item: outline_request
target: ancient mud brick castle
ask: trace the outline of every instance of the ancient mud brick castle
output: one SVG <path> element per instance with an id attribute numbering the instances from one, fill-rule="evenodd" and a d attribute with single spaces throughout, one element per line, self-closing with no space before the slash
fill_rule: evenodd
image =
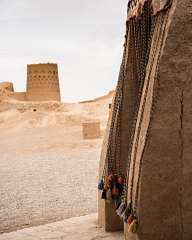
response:
<path id="1" fill-rule="evenodd" d="M 50 63 L 44 64 L 33 64 L 27 65 L 27 87 L 26 92 L 14 92 L 14 91 L 13 87 L 9 89 L 6 89 L 7 93 L 7 96 L 23 101 L 60 101 L 60 89 L 59 84 L 58 69 L 57 64 Z M 2 88 L 5 84 L 1 82 L 1 84 Z M 5 83 L 9 85 L 13 85 L 11 83 Z"/>
<path id="2" fill-rule="evenodd" d="M 58 71 L 57 64 L 32 64 L 27 66 L 27 86 L 26 99 L 30 101 L 44 101 L 53 100 L 60 101 L 60 93 L 59 84 Z"/>

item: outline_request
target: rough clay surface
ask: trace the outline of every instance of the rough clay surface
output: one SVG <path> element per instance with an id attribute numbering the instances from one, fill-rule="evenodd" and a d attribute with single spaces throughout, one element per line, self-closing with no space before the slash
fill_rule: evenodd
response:
<path id="1" fill-rule="evenodd" d="M 0 179 L 0 232 L 6 232 L 25 227 L 42 224 L 76 216 L 92 213 L 97 211 L 97 180 L 100 150 L 103 138 L 94 140 L 83 140 L 82 127 L 82 122 L 100 120 L 102 133 L 105 130 L 108 115 L 108 107 L 113 94 L 110 94 L 100 99 L 86 103 L 68 104 L 61 104 L 57 102 L 35 103 L 6 100 L 0 101 Z"/>
<path id="2" fill-rule="evenodd" d="M 146 117 L 149 112 L 144 112 L 143 123 L 140 133 L 140 140 L 137 151 L 137 156 L 142 156 L 137 158 L 135 170 L 137 175 L 140 162 L 142 163 L 139 194 L 138 211 L 140 223 L 139 232 L 135 239 L 144 240 L 188 240 L 192 239 L 192 230 L 191 225 L 192 221 L 191 192 L 191 152 L 191 124 L 192 120 L 191 109 L 191 100 L 192 96 L 191 89 L 192 80 L 191 82 L 192 70 L 191 66 L 192 58 L 192 47 L 191 43 L 192 35 L 192 0 L 186 0 L 184 1 L 172 1 L 177 3 L 163 51 L 162 57 L 160 61 L 158 73 L 154 88 L 149 89 L 147 97 L 152 93 L 153 99 L 153 105 L 147 138 L 143 155 L 141 155 L 142 151 L 142 142 L 146 135 L 142 135 L 147 125 Z M 133 184 L 137 184 L 136 177 Z M 146 104 L 145 109 L 148 109 Z"/>
<path id="3" fill-rule="evenodd" d="M 133 174 L 133 203 L 139 190 L 138 203 L 137 207 L 139 220 L 139 233 L 131 236 L 125 227 L 126 240 L 192 240 L 192 230 L 191 226 L 192 222 L 191 187 L 192 178 L 191 165 L 191 156 L 192 152 L 191 143 L 191 128 L 192 116 L 191 112 L 192 86 L 192 69 L 191 65 L 192 61 L 192 0 L 177 1 L 173 0 L 173 3 L 168 20 L 168 25 L 164 18 L 164 23 L 157 26 L 153 40 L 154 52 L 154 59 L 152 59 L 153 54 L 150 55 L 150 59 L 152 68 L 147 70 L 147 75 L 146 79 L 149 79 L 149 85 L 144 87 L 133 145 L 132 156 L 136 161 L 131 161 L 130 171 L 129 186 L 131 186 Z M 99 200 L 100 225 L 105 226 L 110 224 L 111 230 L 115 230 L 116 226 L 113 221 L 116 218 L 106 208 L 103 203 Z M 160 51 L 161 45 L 157 39 L 164 39 L 164 48 L 162 52 Z M 159 64 L 159 69 L 156 76 L 156 68 L 158 61 L 158 57 L 160 52 L 162 53 Z M 102 172 L 103 162 L 100 163 L 100 175 Z M 173 18 L 170 16 L 174 12 Z"/>

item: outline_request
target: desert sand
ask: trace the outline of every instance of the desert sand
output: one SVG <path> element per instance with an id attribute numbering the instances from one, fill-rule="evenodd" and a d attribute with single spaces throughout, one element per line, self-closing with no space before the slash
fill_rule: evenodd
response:
<path id="1" fill-rule="evenodd" d="M 58 221 L 64 219 L 93 213 L 97 211 L 97 182 L 98 168 L 102 139 L 83 140 L 82 133 L 82 123 L 86 121 L 100 120 L 103 135 L 107 122 L 109 109 L 109 104 L 112 100 L 113 92 L 110 92 L 108 95 L 94 100 L 80 103 L 36 102 L 24 102 L 13 100 L 8 98 L 0 99 L 0 190 L 0 229 L 1 233 L 8 232 L 27 227 Z"/>

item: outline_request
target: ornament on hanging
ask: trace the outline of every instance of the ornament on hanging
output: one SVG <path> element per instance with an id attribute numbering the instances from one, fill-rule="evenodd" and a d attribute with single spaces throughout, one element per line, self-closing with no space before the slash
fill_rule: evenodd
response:
<path id="1" fill-rule="evenodd" d="M 125 223 L 127 223 L 127 221 L 132 212 L 132 210 L 130 206 L 131 205 L 129 205 L 122 214 L 122 218 Z"/>
<path id="2" fill-rule="evenodd" d="M 106 193 L 106 199 L 108 203 L 111 203 L 112 201 L 112 194 L 111 189 L 108 189 Z"/>
<path id="3" fill-rule="evenodd" d="M 119 194 L 122 195 L 123 193 L 124 188 L 123 185 L 122 185 L 118 183 L 117 182 L 117 187 L 119 191 Z"/>
<path id="4" fill-rule="evenodd" d="M 103 190 L 104 188 L 104 183 L 103 179 L 101 180 L 100 180 L 98 184 L 98 188 L 99 190 Z"/>
<path id="5" fill-rule="evenodd" d="M 113 174 L 110 174 L 107 178 L 107 179 L 106 183 L 108 188 L 112 188 L 114 183 L 114 178 Z"/>
<path id="6" fill-rule="evenodd" d="M 121 203 L 122 202 L 121 197 L 118 196 L 118 197 L 113 198 L 113 203 L 115 207 L 116 211 L 118 209 Z"/>
<path id="7" fill-rule="evenodd" d="M 115 206 L 116 210 L 117 210 L 122 202 L 121 198 L 124 192 L 123 181 L 123 177 L 120 175 L 114 175 L 111 173 L 103 179 L 98 183 L 98 189 L 101 190 L 102 190 L 102 194 L 101 198 L 106 200 L 110 203 L 113 203 Z M 105 178 L 105 182 L 104 180 Z"/>
<path id="8" fill-rule="evenodd" d="M 112 181 L 114 181 L 114 177 L 113 174 L 110 174 L 108 177 L 108 181 L 114 182 Z"/>
<path id="9" fill-rule="evenodd" d="M 101 197 L 103 199 L 107 199 L 107 194 L 106 196 L 107 190 L 104 188 L 102 192 Z"/>
<path id="10" fill-rule="evenodd" d="M 134 220 L 134 216 L 132 214 L 128 217 L 127 222 L 129 226 L 133 221 Z"/>
<path id="11" fill-rule="evenodd" d="M 112 193 L 113 197 L 119 196 L 119 190 L 117 186 L 117 184 L 114 184 L 113 188 L 112 189 Z"/>
<path id="12" fill-rule="evenodd" d="M 123 177 L 122 176 L 118 176 L 117 181 L 120 185 L 123 185 Z"/>
<path id="13" fill-rule="evenodd" d="M 123 201 L 120 205 L 118 209 L 116 211 L 117 215 L 120 216 L 121 216 L 121 215 L 124 211 L 126 208 L 126 203 Z"/>
<path id="14" fill-rule="evenodd" d="M 128 232 L 135 233 L 133 234 L 137 233 L 138 227 L 138 222 L 135 218 L 131 223 L 128 228 Z"/>

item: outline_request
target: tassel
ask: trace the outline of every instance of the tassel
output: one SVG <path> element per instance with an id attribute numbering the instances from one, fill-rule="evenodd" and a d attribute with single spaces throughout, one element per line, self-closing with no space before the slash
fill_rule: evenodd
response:
<path id="1" fill-rule="evenodd" d="M 123 185 L 122 185 L 118 183 L 117 182 L 117 187 L 120 195 L 122 195 L 123 191 Z"/>
<path id="2" fill-rule="evenodd" d="M 133 215 L 130 215 L 127 220 L 128 225 L 129 225 L 133 222 L 134 218 Z"/>
<path id="3" fill-rule="evenodd" d="M 108 190 L 107 190 L 106 194 L 106 198 L 108 203 L 111 203 L 112 199 L 112 194 L 110 189 Z"/>
<path id="4" fill-rule="evenodd" d="M 110 174 L 108 177 L 108 181 L 113 182 L 114 181 L 114 177 L 113 174 Z"/>
<path id="5" fill-rule="evenodd" d="M 101 182 L 98 183 L 98 188 L 99 190 L 103 190 L 104 188 L 104 183 L 103 179 L 99 181 Z"/>
<path id="6" fill-rule="evenodd" d="M 137 232 L 138 228 L 138 221 L 135 219 L 134 219 L 131 224 L 130 224 L 128 228 L 128 232 L 134 233 L 135 234 Z"/>
<path id="7" fill-rule="evenodd" d="M 122 176 L 118 176 L 117 182 L 121 185 L 123 185 L 123 180 Z"/>
<path id="8" fill-rule="evenodd" d="M 113 200 L 114 206 L 115 204 L 115 206 L 116 211 L 119 207 L 121 203 L 122 202 L 120 197 L 115 197 Z"/>
<path id="9" fill-rule="evenodd" d="M 131 214 L 131 209 L 129 205 L 122 214 L 122 217 L 121 217 L 125 223 L 127 222 L 128 218 Z"/>
<path id="10" fill-rule="evenodd" d="M 106 199 L 107 197 L 106 193 L 107 193 L 106 189 L 103 189 L 101 197 L 102 199 Z"/>
<path id="11" fill-rule="evenodd" d="M 125 202 L 122 202 L 119 207 L 116 211 L 117 215 L 120 216 L 121 216 L 121 215 L 124 211 L 126 209 L 126 205 Z"/>
<path id="12" fill-rule="evenodd" d="M 107 191 L 109 189 L 111 188 L 107 185 L 109 184 L 104 184 L 104 189 Z"/>
<path id="13" fill-rule="evenodd" d="M 105 182 L 107 182 L 107 186 L 108 188 L 112 188 L 113 186 L 114 181 L 114 177 L 113 174 L 111 174 L 107 177 L 107 181 Z"/>
<path id="14" fill-rule="evenodd" d="M 112 195 L 115 196 L 119 196 L 119 190 L 116 185 L 114 185 L 112 191 Z"/>

